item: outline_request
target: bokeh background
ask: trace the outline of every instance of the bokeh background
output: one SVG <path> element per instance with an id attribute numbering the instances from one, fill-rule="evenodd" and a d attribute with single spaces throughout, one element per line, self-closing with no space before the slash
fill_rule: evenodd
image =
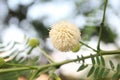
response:
<path id="1" fill-rule="evenodd" d="M 7 43 L 11 41 L 22 42 L 24 41 L 25 36 L 30 37 L 37 37 L 40 41 L 41 45 L 40 46 L 52 56 L 55 60 L 56 61 L 61 61 L 67 59 L 76 58 L 76 55 L 89 55 L 89 50 L 84 47 L 82 47 L 83 49 L 75 54 L 72 54 L 72 52 L 64 53 L 57 51 L 52 45 L 49 39 L 49 31 L 51 27 L 51 25 L 58 21 L 65 20 L 69 21 L 77 25 L 79 28 L 81 32 L 82 40 L 84 41 L 93 47 L 96 48 L 98 39 L 98 35 L 100 24 L 102 19 L 104 4 L 104 0 L 0 0 L 0 39 L 1 43 Z M 108 4 L 106 14 L 105 21 L 105 25 L 103 29 L 102 36 L 101 48 L 105 50 L 110 50 L 119 49 L 120 47 L 120 30 L 119 25 L 120 27 L 120 0 L 108 0 Z M 83 78 L 86 73 L 85 71 L 77 73 L 76 74 L 76 70 L 79 66 L 79 64 L 71 63 L 73 64 L 65 65 L 67 66 L 62 66 L 60 70 L 57 72 L 62 76 L 63 80 L 79 80 L 79 79 L 84 80 L 88 80 Z M 40 55 L 40 58 L 37 64 L 45 64 L 48 62 L 47 61 L 41 53 L 36 50 L 34 50 L 31 55 L 28 56 L 32 57 L 36 52 L 36 56 Z M 24 51 L 23 53 L 19 54 L 20 57 L 17 57 L 15 60 L 19 61 L 20 58 L 28 58 Z M 5 57 L 7 54 L 7 56 L 12 52 L 6 51 L 8 52 L 2 53 L 0 55 L 1 57 Z M 2 74 L 0 78 L 2 80 L 2 79 L 7 80 Z M 119 56 L 114 56 L 115 59 L 119 59 Z M 85 62 L 91 63 L 89 59 L 88 61 Z M 21 48 L 21 46 L 17 46 L 17 48 Z M 26 59 L 21 60 L 26 62 Z M 15 80 L 19 76 L 13 78 L 15 79 Z M 8 80 L 12 80 L 14 79 L 10 79 Z M 29 63 L 32 64 L 32 63 L 33 62 Z"/>

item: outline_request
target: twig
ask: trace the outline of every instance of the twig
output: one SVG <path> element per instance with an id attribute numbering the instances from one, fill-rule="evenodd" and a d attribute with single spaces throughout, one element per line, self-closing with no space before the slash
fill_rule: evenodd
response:
<path id="1" fill-rule="evenodd" d="M 50 67 L 56 67 L 57 68 L 64 64 L 66 64 L 72 62 L 78 61 L 78 59 L 72 59 L 70 60 L 66 60 L 61 62 L 48 64 L 40 66 L 36 66 L 36 68 L 30 67 L 24 67 L 14 68 L 4 69 L 0 69 L 0 73 L 5 72 L 10 72 L 24 70 L 40 70 L 38 71 L 44 70 Z M 111 55 L 120 54 L 120 50 L 115 50 L 111 51 L 100 51 L 100 54 L 104 56 L 107 55 Z M 84 58 L 84 60 L 90 58 L 91 58 L 90 54 L 89 56 L 84 56 L 84 57 L 79 59 L 79 60 L 83 60 Z M 101 55 L 95 54 L 91 55 L 94 57 L 99 56 Z"/>
<path id="2" fill-rule="evenodd" d="M 79 41 L 81 44 L 91 49 L 96 52 L 98 51 L 96 50 L 90 46 L 85 43 L 81 41 Z"/>
<path id="3" fill-rule="evenodd" d="M 97 48 L 98 51 L 100 51 L 100 42 L 102 34 L 102 30 L 104 25 L 105 17 L 106 10 L 107 6 L 108 0 L 105 0 L 105 4 L 104 9 L 102 21 L 100 25 L 99 36 Z"/>
<path id="4" fill-rule="evenodd" d="M 38 48 L 42 53 L 42 54 L 49 59 L 47 60 L 51 62 L 49 63 L 53 63 L 55 61 L 51 58 L 52 57 L 48 55 L 47 52 L 46 52 L 38 46 Z"/>

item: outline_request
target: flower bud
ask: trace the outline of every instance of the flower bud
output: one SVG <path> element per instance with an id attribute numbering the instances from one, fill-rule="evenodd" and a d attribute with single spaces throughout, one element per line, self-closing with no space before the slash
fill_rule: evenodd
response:
<path id="1" fill-rule="evenodd" d="M 0 67 L 4 65 L 5 63 L 4 59 L 2 58 L 0 58 Z"/>
<path id="2" fill-rule="evenodd" d="M 80 49 L 80 44 L 77 44 L 76 46 L 72 48 L 72 52 L 78 52 Z"/>
<path id="3" fill-rule="evenodd" d="M 62 78 L 58 77 L 54 80 L 62 80 L 60 79 Z"/>
<path id="4" fill-rule="evenodd" d="M 37 46 L 39 46 L 40 43 L 38 39 L 36 38 L 30 38 L 29 43 L 28 41 L 29 46 L 33 47 L 33 48 Z"/>

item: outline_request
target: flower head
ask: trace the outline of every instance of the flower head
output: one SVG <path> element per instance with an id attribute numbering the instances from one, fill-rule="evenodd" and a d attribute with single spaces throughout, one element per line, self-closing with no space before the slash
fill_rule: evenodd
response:
<path id="1" fill-rule="evenodd" d="M 81 37 L 80 34 L 81 34 L 79 30 L 76 26 L 76 25 L 73 24 L 69 22 L 65 21 L 60 21 L 62 22 L 59 22 L 53 25 L 52 28 L 49 33 L 50 38 L 55 48 L 59 50 L 64 52 L 69 51 L 78 44 L 79 44 L 79 41 Z"/>

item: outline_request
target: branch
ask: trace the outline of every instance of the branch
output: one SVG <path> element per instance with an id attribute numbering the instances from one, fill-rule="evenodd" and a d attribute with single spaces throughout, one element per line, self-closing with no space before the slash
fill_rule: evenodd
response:
<path id="1" fill-rule="evenodd" d="M 81 41 L 79 41 L 81 44 L 91 49 L 96 52 L 98 51 L 96 50 L 90 46 Z"/>
<path id="2" fill-rule="evenodd" d="M 72 62 L 74 62 L 78 61 L 78 59 L 70 59 L 72 60 L 66 60 L 61 62 L 55 63 L 56 62 L 49 64 L 47 64 L 42 66 L 28 67 L 22 67 L 14 68 L 4 69 L 0 69 L 0 73 L 5 72 L 11 72 L 15 71 L 28 70 L 39 70 L 39 72 L 50 67 L 54 67 L 58 68 L 62 65 Z M 120 50 L 115 50 L 111 51 L 100 51 L 100 54 L 104 56 L 107 55 L 111 55 L 120 54 Z M 90 54 L 89 56 L 84 56 L 84 57 L 79 59 L 80 60 L 82 60 L 85 59 L 83 60 L 90 58 L 91 58 Z M 101 55 L 95 54 L 91 55 L 94 57 L 99 56 Z"/>
<path id="3" fill-rule="evenodd" d="M 62 65 L 69 63 L 79 61 L 77 60 L 79 59 L 71 59 L 73 60 L 68 60 L 61 62 L 57 63 L 53 63 L 41 66 L 41 67 L 38 66 L 39 69 L 38 70 L 39 72 L 46 69 L 50 67 L 54 67 L 58 68 Z M 100 51 L 101 55 L 110 55 L 116 54 L 120 54 L 120 50 L 115 50 L 113 51 Z M 91 58 L 90 54 L 89 56 L 86 56 L 80 59 L 79 60 L 83 60 L 84 58 L 84 60 L 90 58 Z M 100 56 L 100 55 L 96 54 L 94 54 L 93 57 Z M 31 78 L 31 80 L 32 80 L 32 79 Z"/>
<path id="4" fill-rule="evenodd" d="M 102 21 L 100 27 L 99 33 L 99 37 L 98 41 L 97 50 L 100 51 L 100 42 L 102 34 L 102 30 L 104 25 L 105 17 L 106 10 L 107 6 L 108 0 L 105 0 L 105 3 L 103 16 Z"/>
<path id="5" fill-rule="evenodd" d="M 47 52 L 46 52 L 38 46 L 38 48 L 47 59 L 48 57 L 48 61 L 51 63 L 55 62 L 54 61 L 51 57 L 52 56 L 49 56 Z"/>
<path id="6" fill-rule="evenodd" d="M 71 63 L 69 62 L 74 62 L 78 61 L 78 59 L 70 59 L 72 60 L 66 60 L 62 62 L 49 64 L 41 66 L 40 68 L 39 66 L 39 70 L 41 70 L 51 67 L 56 67 L 57 68 L 64 64 Z M 115 50 L 111 51 L 100 51 L 100 54 L 105 56 L 106 55 L 111 55 L 120 54 L 120 50 Z M 82 60 L 85 59 L 83 60 L 90 58 L 91 58 L 90 54 L 89 56 L 84 56 L 84 57 L 79 59 L 80 60 Z M 99 56 L 101 55 L 95 54 L 94 53 L 93 57 Z"/>
<path id="7" fill-rule="evenodd" d="M 4 69 L 0 69 L 0 73 L 7 72 L 11 72 L 24 70 L 30 70 L 35 69 L 37 68 L 25 67 L 17 67 L 19 68 L 14 68 Z"/>

